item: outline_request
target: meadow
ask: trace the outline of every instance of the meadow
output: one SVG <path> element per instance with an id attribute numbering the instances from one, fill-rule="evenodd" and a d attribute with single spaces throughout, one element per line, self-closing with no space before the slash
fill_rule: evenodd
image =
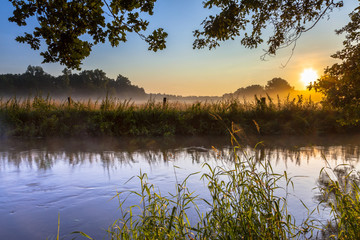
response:
<path id="1" fill-rule="evenodd" d="M 57 100 L 47 97 L 36 96 L 32 98 L 9 98 L 0 100 L 0 136 L 45 137 L 58 136 L 62 137 L 77 136 L 167 136 L 182 135 L 186 136 L 201 135 L 228 135 L 226 128 L 230 126 L 241 131 L 243 135 L 301 135 L 315 135 L 339 133 L 358 132 L 357 121 L 352 124 L 347 113 L 343 111 L 324 106 L 317 102 L 301 97 L 280 99 L 264 98 L 256 98 L 252 101 L 234 99 L 211 102 L 182 103 L 169 101 L 165 104 L 151 100 L 141 104 L 136 103 L 129 100 L 122 101 L 116 98 L 107 97 L 99 100 L 75 100 L 71 99 Z"/>

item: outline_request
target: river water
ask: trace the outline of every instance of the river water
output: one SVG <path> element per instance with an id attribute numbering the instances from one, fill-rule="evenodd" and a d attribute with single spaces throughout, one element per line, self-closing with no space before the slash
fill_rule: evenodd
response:
<path id="1" fill-rule="evenodd" d="M 56 239 L 58 216 L 60 216 L 60 235 L 68 239 L 81 236 L 71 233 L 75 231 L 82 231 L 96 239 L 106 239 L 106 230 L 120 215 L 117 198 L 112 199 L 118 191 L 139 190 L 139 182 L 136 176 L 142 172 L 148 174 L 149 181 L 157 186 L 165 196 L 167 192 L 174 192 L 176 183 L 194 172 L 207 172 L 202 166 L 205 162 L 213 166 L 224 164 L 231 164 L 229 158 L 233 150 L 229 138 L 207 137 L 175 138 L 108 138 L 86 139 L 0 139 L 0 239 Z M 299 200 L 300 199 L 311 209 L 318 207 L 318 197 L 319 173 L 322 168 L 330 165 L 334 167 L 344 163 L 354 170 L 359 169 L 360 148 L 360 136 L 327 136 L 314 138 L 287 137 L 261 138 L 244 141 L 243 150 L 249 155 L 262 160 L 267 159 L 271 161 L 275 172 L 287 171 L 288 175 L 294 177 L 294 187 L 289 204 L 290 211 L 299 221 L 308 213 Z M 205 199 L 208 195 L 206 183 L 200 180 L 201 173 L 189 178 L 187 186 Z M 316 216 L 321 220 L 326 220 L 329 212 L 326 208 L 320 206 L 321 212 Z M 127 206 L 139 203 L 135 199 L 129 198 Z M 262 140 L 258 148 L 254 149 L 255 143 Z"/>

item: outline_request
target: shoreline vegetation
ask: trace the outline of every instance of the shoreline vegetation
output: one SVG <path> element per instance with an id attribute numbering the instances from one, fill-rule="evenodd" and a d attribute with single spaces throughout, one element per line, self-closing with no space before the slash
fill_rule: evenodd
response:
<path id="1" fill-rule="evenodd" d="M 286 171 L 279 173 L 274 172 L 269 160 L 265 159 L 259 161 L 256 157 L 248 155 L 243 149 L 235 132 L 228 128 L 233 146 L 233 152 L 228 155 L 217 154 L 219 161 L 225 161 L 232 164 L 225 164 L 214 167 L 207 163 L 202 164 L 205 171 L 201 176 L 207 186 L 209 194 L 209 199 L 202 198 L 187 185 L 188 179 L 200 173 L 196 172 L 189 175 L 183 180 L 179 181 L 176 175 L 177 166 L 173 166 L 176 182 L 174 193 L 161 193 L 158 187 L 149 182 L 147 174 L 140 171 L 138 178 L 140 186 L 139 191 L 125 190 L 117 193 L 113 198 L 118 198 L 119 204 L 120 218 L 114 221 L 104 232 L 104 239 L 272 239 L 357 239 L 360 225 L 359 206 L 360 190 L 358 186 L 360 177 L 359 172 L 344 165 L 333 168 L 325 167 L 320 171 L 316 197 L 319 203 L 316 208 L 310 209 L 299 199 L 303 206 L 303 210 L 307 213 L 303 219 L 299 221 L 288 209 L 289 196 L 295 191 L 293 181 L 294 176 L 289 176 Z M 314 215 L 325 207 L 330 209 L 328 221 L 320 221 Z M 88 239 L 94 239 L 86 233 L 77 231 L 70 235 L 80 235 Z M 135 198 L 139 202 L 129 206 L 128 202 L 129 198 Z M 58 223 L 57 239 L 60 239 L 60 215 Z M 200 205 L 205 205 L 206 211 L 201 210 Z M 218 149 L 213 148 L 216 154 Z"/>
<path id="2" fill-rule="evenodd" d="M 235 99 L 226 99 L 219 101 L 212 101 L 185 103 L 169 101 L 165 102 L 152 100 L 140 104 L 127 100 L 122 100 L 108 96 L 99 100 L 75 100 L 70 98 L 62 100 L 53 99 L 49 96 L 45 97 L 39 96 L 24 98 L 0 98 L 0 137 L 49 137 L 126 136 L 187 136 L 228 135 L 227 127 L 231 126 L 241 136 L 254 135 L 320 135 L 344 133 L 359 133 L 358 121 L 345 110 L 328 107 L 299 95 L 295 98 L 274 99 L 269 96 L 260 98 L 255 95 L 254 101 L 250 101 Z"/>
<path id="3" fill-rule="evenodd" d="M 49 97 L 36 96 L 32 98 L 19 99 L 15 97 L 0 99 L 0 137 L 43 137 L 118 136 L 185 136 L 228 135 L 227 127 L 230 126 L 242 136 L 253 135 L 319 135 L 345 133 L 359 133 L 358 121 L 350 118 L 348 111 L 324 106 L 309 99 L 305 99 L 300 95 L 295 98 L 282 100 L 255 96 L 254 101 L 231 99 L 219 101 L 186 103 L 174 102 L 158 102 L 151 100 L 138 105 L 130 100 L 122 100 L 110 97 L 106 97 L 100 100 L 74 100 L 69 98 L 62 101 L 53 99 Z"/>

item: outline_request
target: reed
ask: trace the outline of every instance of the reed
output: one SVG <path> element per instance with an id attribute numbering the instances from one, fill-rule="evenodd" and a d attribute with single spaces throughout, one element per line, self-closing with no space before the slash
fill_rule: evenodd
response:
<path id="1" fill-rule="evenodd" d="M 208 164 L 203 164 L 207 172 L 201 176 L 207 186 L 210 198 L 206 199 L 201 198 L 187 186 L 188 178 L 199 173 L 191 174 L 181 182 L 177 182 L 175 193 L 164 195 L 153 185 L 148 182 L 146 173 L 141 173 L 138 177 L 141 186 L 140 191 L 129 191 L 119 192 L 116 196 L 119 200 L 119 208 L 122 216 L 112 224 L 107 231 L 108 239 L 303 239 L 315 236 L 316 222 L 311 215 L 298 224 L 287 208 L 288 189 L 292 184 L 291 178 L 288 177 L 286 172 L 279 174 L 274 172 L 268 160 L 258 161 L 253 157 L 247 156 L 237 141 L 235 135 L 231 134 L 233 142 L 235 142 L 233 154 L 231 158 L 231 167 L 212 167 Z M 137 196 L 139 204 L 126 207 L 127 199 L 131 196 Z M 206 211 L 200 209 L 198 203 L 204 203 Z M 283 197 L 278 195 L 281 190 Z M 191 212 L 196 214 L 189 217 Z"/>
<path id="2" fill-rule="evenodd" d="M 358 239 L 360 231 L 360 190 L 359 186 L 360 182 L 360 176 L 358 171 L 347 164 L 339 165 L 334 168 L 329 167 L 323 168 L 320 174 L 319 189 L 321 193 L 322 204 L 323 203 L 331 208 L 331 218 L 323 228 L 323 237 L 329 239 Z"/>
<path id="3" fill-rule="evenodd" d="M 126 191 L 118 192 L 115 197 L 119 202 L 120 217 L 107 229 L 105 238 L 114 240 L 125 239 L 358 239 L 360 228 L 360 178 L 359 173 L 348 165 L 340 165 L 335 168 L 322 168 L 319 178 L 320 205 L 325 204 L 331 208 L 330 220 L 325 224 L 318 221 L 312 215 L 318 208 L 312 210 L 303 205 L 308 214 L 302 221 L 297 220 L 288 209 L 288 196 L 293 189 L 292 178 L 288 176 L 286 171 L 279 173 L 274 172 L 269 159 L 259 159 L 254 156 L 249 156 L 239 143 L 236 129 L 232 128 L 229 132 L 233 146 L 233 152 L 226 156 L 218 153 L 219 161 L 226 160 L 224 165 L 219 164 L 214 167 L 207 163 L 203 165 L 205 172 L 201 177 L 206 185 L 208 192 L 206 199 L 196 194 L 187 183 L 190 177 L 196 177 L 199 173 L 193 173 L 180 182 L 176 176 L 177 166 L 173 166 L 176 179 L 175 192 L 163 194 L 157 187 L 148 181 L 147 174 L 141 172 L 137 178 L 140 184 L 140 191 Z M 128 198 L 138 199 L 138 204 L 128 206 Z M 93 239 L 88 234 L 81 232 L 74 232 L 86 238 Z"/>
<path id="4" fill-rule="evenodd" d="M 185 135 L 227 135 L 226 127 L 234 123 L 239 126 L 248 134 L 258 134 L 253 122 L 256 122 L 261 129 L 261 135 L 273 135 L 288 134 L 293 135 L 337 133 L 353 132 L 359 130 L 358 126 L 343 124 L 346 117 L 341 111 L 322 106 L 308 99 L 306 100 L 301 97 L 275 101 L 269 97 L 265 100 L 256 98 L 252 102 L 235 99 L 215 102 L 198 102 L 189 104 L 174 102 L 169 102 L 164 105 L 151 100 L 143 104 L 136 104 L 130 101 L 120 101 L 119 99 L 107 97 L 99 100 L 67 100 L 61 101 L 46 97 L 37 96 L 33 98 L 19 99 L 15 97 L 8 99 L 0 99 L 0 136 L 18 136 L 37 137 L 60 136 L 162 136 Z M 223 125 L 214 118 L 215 114 L 222 119 Z"/>

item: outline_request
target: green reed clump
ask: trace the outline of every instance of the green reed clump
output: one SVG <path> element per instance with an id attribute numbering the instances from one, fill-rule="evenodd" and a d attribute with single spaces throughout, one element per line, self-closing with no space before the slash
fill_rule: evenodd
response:
<path id="1" fill-rule="evenodd" d="M 210 210 L 202 220 L 202 224 L 199 235 L 200 239 L 298 239 L 312 236 L 315 225 L 313 221 L 309 218 L 305 219 L 301 224 L 297 225 L 295 219 L 287 210 L 287 188 L 292 180 L 288 178 L 286 172 L 282 174 L 274 173 L 270 164 L 268 161 L 258 162 L 252 157 L 246 157 L 241 158 L 235 153 L 234 164 L 231 169 L 226 169 L 222 167 L 209 168 L 209 174 L 202 175 L 209 181 L 208 187 L 212 200 L 208 203 Z M 281 189 L 285 191 L 283 198 L 278 195 Z M 283 181 L 286 187 L 282 189 L 280 182 Z"/>
<path id="2" fill-rule="evenodd" d="M 329 171 L 321 170 L 319 179 L 322 202 L 330 205 L 332 220 L 321 228 L 317 220 L 311 217 L 312 213 L 304 205 L 304 210 L 308 210 L 308 216 L 299 223 L 296 222 L 294 217 L 288 210 L 288 200 L 289 188 L 293 187 L 291 178 L 288 177 L 286 172 L 280 174 L 274 172 L 269 160 L 260 160 L 243 152 L 235 136 L 235 132 L 230 132 L 231 138 L 234 145 L 234 150 L 231 155 L 226 156 L 226 165 L 213 167 L 209 164 L 204 164 L 205 173 L 201 176 L 208 189 L 209 197 L 205 199 L 200 197 L 187 186 L 188 179 L 199 173 L 192 174 L 179 183 L 176 178 L 175 192 L 164 195 L 158 190 L 156 186 L 148 182 L 147 175 L 140 172 L 139 178 L 141 187 L 139 191 L 127 191 L 119 192 L 116 196 L 119 200 L 120 218 L 113 223 L 107 230 L 107 239 L 320 239 L 319 233 L 321 229 L 323 239 L 358 239 L 360 230 L 360 178 L 359 173 L 343 165 Z M 139 199 L 139 204 L 126 207 L 129 199 Z M 93 239 L 83 232 L 74 232 L 89 239 Z"/>
<path id="3" fill-rule="evenodd" d="M 340 165 L 333 169 L 328 169 L 329 171 L 322 170 L 320 176 L 320 187 L 319 187 L 321 194 L 322 202 L 326 203 L 331 209 L 331 219 L 323 230 L 323 234 L 326 238 L 335 239 L 359 239 L 360 235 L 360 187 L 359 189 L 360 179 L 359 173 L 353 169 L 352 170 L 346 165 Z"/>
<path id="4" fill-rule="evenodd" d="M 186 185 L 187 178 L 180 184 L 176 185 L 176 192 L 174 195 L 166 196 L 161 195 L 160 191 L 156 191 L 155 186 L 147 182 L 147 175 L 141 173 L 139 177 L 141 185 L 141 192 L 131 191 L 130 194 L 140 197 L 140 204 L 132 206 L 125 210 L 123 206 L 126 202 L 128 196 L 123 197 L 127 192 L 121 192 L 116 195 L 119 199 L 121 213 L 122 217 L 114 222 L 107 231 L 110 239 L 184 239 L 195 237 L 196 228 L 193 228 L 186 212 L 191 209 L 197 211 L 199 211 L 195 201 L 198 197 L 194 193 L 189 191 Z M 141 212 L 136 215 L 135 212 Z"/>
<path id="5" fill-rule="evenodd" d="M 121 217 L 112 224 L 107 231 L 109 239 L 301 239 L 313 236 L 315 226 L 314 222 L 310 217 L 297 224 L 293 216 L 288 212 L 287 205 L 288 188 L 292 183 L 286 172 L 279 174 L 274 172 L 268 160 L 258 161 L 253 157 L 246 156 L 232 133 L 232 139 L 236 144 L 232 155 L 228 160 L 232 162 L 231 167 L 212 167 L 208 164 L 203 164 L 208 173 L 203 174 L 202 178 L 208 187 L 210 198 L 206 199 L 201 198 L 188 188 L 187 183 L 189 176 L 175 186 L 176 190 L 174 194 L 162 195 L 153 184 L 148 183 L 146 174 L 140 173 L 139 177 L 141 186 L 140 191 L 129 191 L 117 193 L 120 205 Z M 139 198 L 139 204 L 126 207 L 127 199 L 135 197 Z M 200 203 L 205 204 L 205 209 L 199 207 Z M 189 213 L 193 213 L 190 220 Z"/>
<path id="6" fill-rule="evenodd" d="M 233 99 L 214 102 L 198 102 L 190 104 L 173 102 L 162 104 L 151 100 L 144 104 L 138 104 L 128 101 L 121 101 L 115 98 L 107 97 L 105 99 L 93 101 L 68 100 L 60 101 L 45 97 L 37 96 L 33 98 L 22 99 L 14 98 L 0 100 L 0 136 L 25 136 L 36 137 L 59 136 L 160 136 L 187 135 L 227 135 L 226 127 L 234 123 L 242 128 L 244 132 L 251 134 L 258 134 L 253 122 L 256 122 L 260 128 L 262 135 L 275 134 L 313 134 L 336 133 L 349 131 L 353 132 L 359 129 L 356 125 L 346 125 L 342 123 L 344 118 L 341 111 L 323 107 L 309 99 L 305 100 L 300 96 L 291 100 L 289 98 L 283 101 L 279 99 L 275 102 L 272 98 L 255 98 L 255 101 L 241 101 L 237 99 Z M 212 116 L 219 116 L 222 120 L 221 124 Z"/>

